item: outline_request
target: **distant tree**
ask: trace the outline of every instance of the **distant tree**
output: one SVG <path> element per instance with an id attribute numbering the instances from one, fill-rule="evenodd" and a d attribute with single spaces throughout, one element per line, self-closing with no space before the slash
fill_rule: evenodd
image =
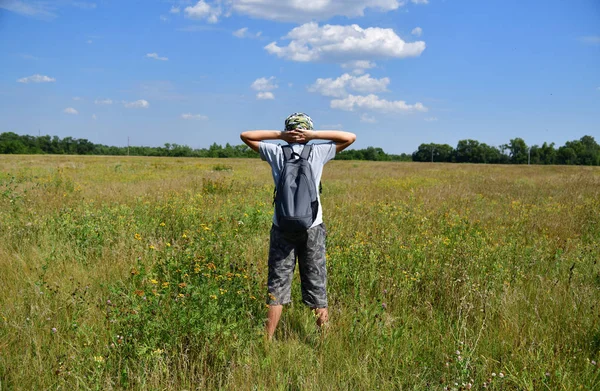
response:
<path id="1" fill-rule="evenodd" d="M 369 146 L 365 149 L 357 150 L 354 149 L 342 151 L 341 153 L 337 154 L 335 158 L 338 160 L 360 160 L 383 161 L 387 161 L 391 160 L 391 156 L 384 152 L 382 148 L 374 147 Z"/>
<path id="2" fill-rule="evenodd" d="M 592 136 L 584 136 L 578 141 L 572 143 L 580 144 L 576 151 L 577 155 L 577 164 L 584 165 L 593 165 L 595 166 L 600 165 L 600 147 Z"/>
<path id="3" fill-rule="evenodd" d="M 400 155 L 392 154 L 389 155 L 391 161 L 395 161 L 408 162 L 412 161 L 412 154 L 402 153 Z"/>
<path id="4" fill-rule="evenodd" d="M 511 140 L 507 146 L 507 148 L 510 152 L 510 162 L 514 164 L 526 164 L 528 160 L 528 148 L 526 142 L 521 138 L 516 138 Z"/>
<path id="5" fill-rule="evenodd" d="M 412 155 L 412 160 L 419 162 L 451 162 L 454 154 L 454 149 L 450 145 L 446 144 L 440 144 L 430 143 L 428 144 L 423 144 L 419 145 L 418 149 Z"/>
<path id="6" fill-rule="evenodd" d="M 540 164 L 546 164 L 544 165 L 554 164 L 556 163 L 557 153 L 556 149 L 554 147 L 554 143 L 547 144 L 549 143 L 544 142 L 539 151 L 540 160 Z"/>
<path id="7" fill-rule="evenodd" d="M 576 164 L 577 160 L 577 155 L 574 149 L 570 147 L 564 146 L 563 146 L 558 149 L 557 156 L 557 162 L 560 164 L 572 165 Z"/>
<path id="8" fill-rule="evenodd" d="M 530 163 L 533 164 L 543 164 L 542 161 L 541 147 L 537 145 L 533 145 L 529 147 L 530 159 Z"/>
<path id="9" fill-rule="evenodd" d="M 454 161 L 461 163 L 477 163 L 482 161 L 480 145 L 478 141 L 470 139 L 465 140 L 459 140 L 456 148 L 454 152 Z"/>

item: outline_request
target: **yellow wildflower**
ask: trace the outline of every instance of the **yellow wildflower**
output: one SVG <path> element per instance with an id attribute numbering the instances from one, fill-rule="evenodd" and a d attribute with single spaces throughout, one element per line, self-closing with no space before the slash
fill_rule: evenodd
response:
<path id="1" fill-rule="evenodd" d="M 135 239 L 139 241 L 142 239 L 140 234 L 136 233 L 134 236 Z"/>
<path id="2" fill-rule="evenodd" d="M 163 288 L 167 288 L 169 286 L 169 282 L 163 282 L 162 285 Z"/>
<path id="3" fill-rule="evenodd" d="M 216 301 L 217 297 L 216 295 L 210 295 L 211 300 L 212 299 L 215 299 Z"/>
<path id="4" fill-rule="evenodd" d="M 159 225 L 162 227 L 164 227 L 166 224 L 163 222 L 162 221 Z"/>
<path id="5" fill-rule="evenodd" d="M 181 283 L 177 285 L 181 288 L 184 288 L 188 285 L 184 282 Z"/>
<path id="6" fill-rule="evenodd" d="M 94 358 L 93 358 L 95 362 L 99 363 L 103 363 L 104 361 L 104 357 L 102 356 L 94 356 Z"/>

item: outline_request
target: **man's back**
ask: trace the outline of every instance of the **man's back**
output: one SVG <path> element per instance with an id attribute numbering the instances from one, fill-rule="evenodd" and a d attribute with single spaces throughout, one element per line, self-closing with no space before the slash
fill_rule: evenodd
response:
<path id="1" fill-rule="evenodd" d="M 311 153 L 308 160 L 312 170 L 315 187 L 319 189 L 324 165 L 335 156 L 335 144 L 331 142 L 329 143 L 313 144 Z M 261 142 L 259 144 L 259 152 L 262 160 L 268 162 L 271 167 L 273 180 L 276 187 L 279 182 L 280 176 L 283 169 L 284 163 L 284 157 L 282 147 L 276 144 Z M 320 201 L 316 218 L 311 227 L 313 227 L 323 223 L 322 210 L 319 193 L 316 198 Z M 291 144 L 293 151 L 300 154 L 305 146 L 304 144 Z M 273 223 L 277 226 L 277 215 L 274 213 Z"/>

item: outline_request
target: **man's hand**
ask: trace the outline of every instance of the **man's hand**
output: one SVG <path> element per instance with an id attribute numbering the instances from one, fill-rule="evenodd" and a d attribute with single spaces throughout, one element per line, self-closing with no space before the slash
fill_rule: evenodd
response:
<path id="1" fill-rule="evenodd" d="M 298 143 L 299 133 L 295 130 L 291 130 L 293 131 L 285 131 L 281 132 L 280 138 L 288 143 Z"/>
<path id="2" fill-rule="evenodd" d="M 311 140 L 315 139 L 315 131 L 311 130 L 301 129 L 297 129 L 293 131 L 291 131 L 295 133 L 296 141 L 294 142 L 301 143 L 305 143 Z M 288 132 L 283 132 L 286 133 Z"/>
<path id="3" fill-rule="evenodd" d="M 285 141 L 289 143 L 305 143 L 313 139 L 314 139 L 314 131 L 307 130 L 303 129 L 298 129 L 292 130 L 282 132 L 280 138 Z"/>

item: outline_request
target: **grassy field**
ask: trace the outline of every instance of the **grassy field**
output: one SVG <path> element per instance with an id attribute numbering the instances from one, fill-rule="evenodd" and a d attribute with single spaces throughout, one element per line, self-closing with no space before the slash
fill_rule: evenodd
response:
<path id="1" fill-rule="evenodd" d="M 322 196 L 328 235 L 328 264 L 331 325 L 324 335 L 316 330 L 312 313 L 301 304 L 297 278 L 293 289 L 294 303 L 285 309 L 274 343 L 263 341 L 268 243 L 273 185 L 268 164 L 255 160 L 48 156 L 0 156 L 0 390 L 100 390 L 123 389 L 152 390 L 413 390 L 430 389 L 551 390 L 600 389 L 600 169 L 588 167 L 459 165 L 418 163 L 332 162 L 325 167 Z"/>

